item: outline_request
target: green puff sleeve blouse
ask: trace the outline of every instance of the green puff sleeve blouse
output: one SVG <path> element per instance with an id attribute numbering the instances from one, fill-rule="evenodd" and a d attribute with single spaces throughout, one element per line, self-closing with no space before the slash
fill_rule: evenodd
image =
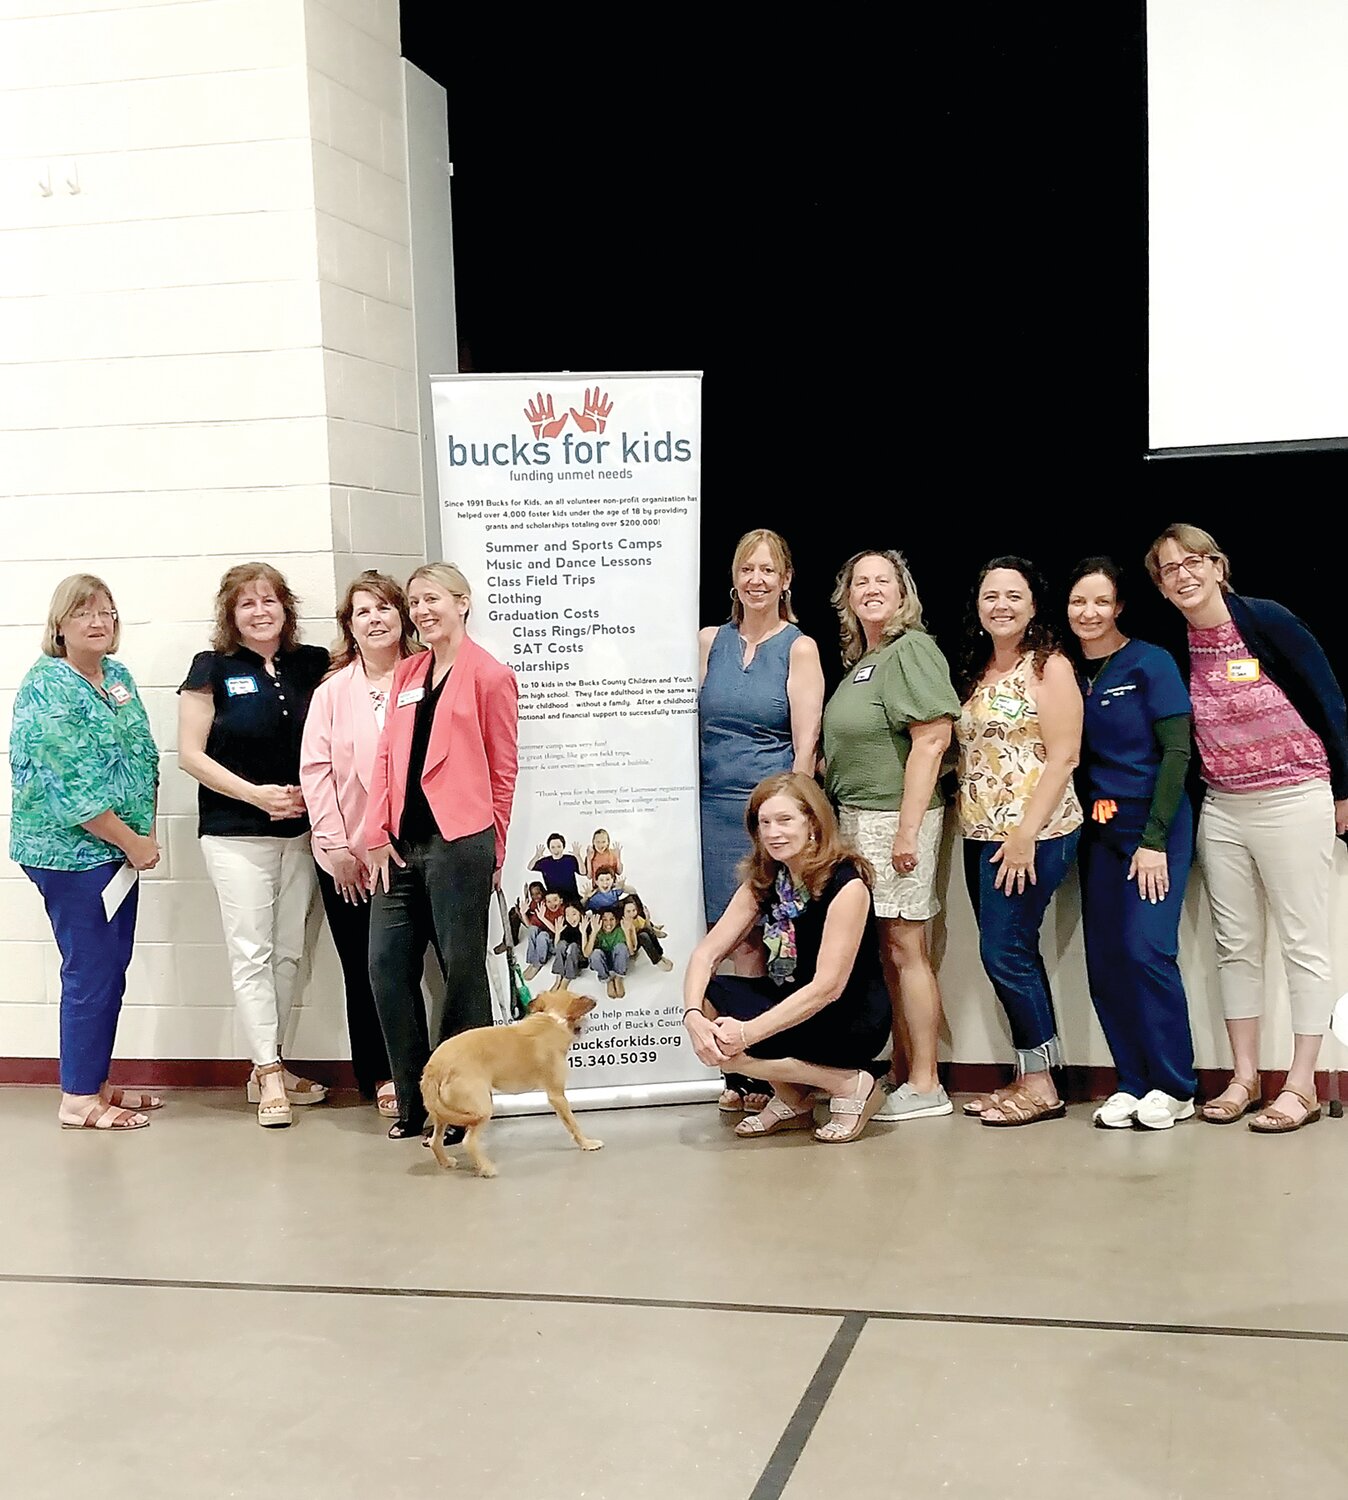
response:
<path id="1" fill-rule="evenodd" d="M 43 656 L 25 676 L 14 705 L 10 749 L 13 795 L 10 853 L 15 863 L 34 868 L 77 871 L 124 859 L 121 851 L 79 826 L 109 809 L 139 834 L 148 835 L 152 830 L 158 781 L 158 755 L 144 707 L 129 671 L 111 656 L 103 659 L 104 689 L 100 692 L 63 659 Z"/>

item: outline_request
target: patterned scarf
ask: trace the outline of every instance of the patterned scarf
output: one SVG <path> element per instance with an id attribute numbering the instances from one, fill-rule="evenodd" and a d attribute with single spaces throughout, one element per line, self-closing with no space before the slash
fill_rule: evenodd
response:
<path id="1" fill-rule="evenodd" d="M 795 886 L 786 867 L 781 866 L 776 876 L 774 897 L 764 929 L 764 941 L 768 954 L 768 974 L 778 986 L 786 983 L 793 977 L 797 964 L 797 949 L 794 919 L 802 913 L 810 898 L 808 888 Z"/>

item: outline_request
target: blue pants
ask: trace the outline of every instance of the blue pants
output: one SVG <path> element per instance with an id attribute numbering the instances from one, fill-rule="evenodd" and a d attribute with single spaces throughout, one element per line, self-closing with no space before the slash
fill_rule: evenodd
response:
<path id="1" fill-rule="evenodd" d="M 582 952 L 580 944 L 568 941 L 558 943 L 551 971 L 560 976 L 568 983 L 576 979 L 582 962 Z"/>
<path id="2" fill-rule="evenodd" d="M 547 963 L 552 951 L 553 942 L 552 935 L 542 928 L 532 927 L 528 929 L 527 946 L 527 963 L 541 967 Z"/>
<path id="3" fill-rule="evenodd" d="M 1106 825 L 1088 824 L 1079 849 L 1087 969 L 1093 1002 L 1118 1073 L 1118 1088 L 1138 1098 L 1155 1088 L 1183 1101 L 1193 1097 L 1196 1087 L 1188 1005 L 1178 962 L 1178 930 L 1194 846 L 1192 816 L 1187 800 L 1181 805 L 1170 834 L 1167 852 L 1170 888 L 1164 901 L 1154 904 L 1139 898 L 1136 881 L 1127 881 L 1128 866 L 1146 820 L 1147 806 L 1120 805 L 1119 813 Z"/>
<path id="4" fill-rule="evenodd" d="M 622 976 L 626 974 L 628 967 L 629 951 L 625 943 L 619 942 L 608 955 L 596 945 L 589 958 L 589 968 L 602 980 L 606 980 L 615 975 Z"/>
<path id="5" fill-rule="evenodd" d="M 96 1095 L 107 1081 L 128 968 L 132 955 L 140 884 L 133 886 L 109 922 L 102 903 L 102 892 L 123 864 L 118 860 L 77 872 L 24 867 L 25 873 L 41 892 L 61 957 L 60 1046 L 60 1077 L 62 1092 L 75 1095 Z"/>
<path id="6" fill-rule="evenodd" d="M 989 863 L 1001 844 L 967 839 L 963 842 L 966 882 L 979 928 L 981 961 L 1008 1019 L 1020 1072 L 1041 1072 L 1061 1062 L 1049 981 L 1040 950 L 1040 932 L 1050 901 L 1072 864 L 1080 833 L 1076 831 L 1062 837 L 1038 841 L 1035 852 L 1036 883 L 1009 895 L 994 888 L 1000 865 Z"/>

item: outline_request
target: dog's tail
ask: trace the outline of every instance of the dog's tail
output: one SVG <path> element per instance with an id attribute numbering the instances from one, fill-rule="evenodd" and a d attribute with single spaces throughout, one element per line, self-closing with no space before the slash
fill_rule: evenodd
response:
<path id="1" fill-rule="evenodd" d="M 424 1073 L 421 1082 L 422 1098 L 428 1117 L 442 1126 L 447 1125 L 469 1128 L 480 1124 L 489 1117 L 489 1112 L 467 1111 L 461 1107 L 461 1101 L 453 1101 L 451 1093 L 455 1078 L 452 1073 L 446 1073 L 436 1082 Z"/>

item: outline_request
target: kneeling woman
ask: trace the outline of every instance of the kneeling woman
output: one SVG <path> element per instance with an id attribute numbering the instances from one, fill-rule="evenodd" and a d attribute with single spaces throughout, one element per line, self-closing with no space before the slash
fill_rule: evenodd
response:
<path id="1" fill-rule="evenodd" d="M 692 954 L 685 981 L 685 1023 L 697 1057 L 707 1065 L 771 1082 L 775 1091 L 765 1110 L 740 1122 L 735 1133 L 748 1137 L 812 1125 L 815 1092 L 829 1095 L 830 1121 L 814 1135 L 827 1143 L 855 1140 L 884 1098 L 873 1065 L 889 1034 L 890 1006 L 880 964 L 869 864 L 842 842 L 834 814 L 815 782 L 795 772 L 764 779 L 751 794 L 745 822 L 753 845 L 742 870 L 744 878 L 721 917 Z M 768 954 L 767 977 L 716 976 L 718 964 L 747 939 L 760 921 Z"/>

